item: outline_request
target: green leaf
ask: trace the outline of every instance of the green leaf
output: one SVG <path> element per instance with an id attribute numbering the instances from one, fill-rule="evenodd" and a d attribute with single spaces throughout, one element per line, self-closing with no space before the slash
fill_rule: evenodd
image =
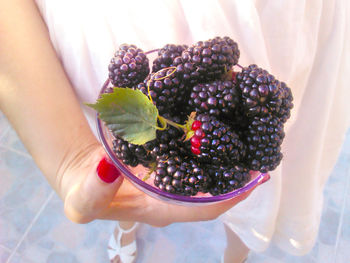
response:
<path id="1" fill-rule="evenodd" d="M 116 135 L 133 144 L 141 145 L 156 138 L 157 123 L 158 111 L 155 105 L 150 101 L 148 97 L 139 90 L 135 90 L 128 88 L 114 88 L 114 92 L 110 93 L 102 94 L 101 98 L 99 98 L 95 104 L 86 104 L 96 110 L 99 114 L 99 118 L 104 121 L 108 128 Z"/>

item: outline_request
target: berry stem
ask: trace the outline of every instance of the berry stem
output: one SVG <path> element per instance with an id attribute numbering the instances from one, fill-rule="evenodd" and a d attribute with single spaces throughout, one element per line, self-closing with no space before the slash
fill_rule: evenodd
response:
<path id="1" fill-rule="evenodd" d="M 150 101 L 153 103 L 153 101 L 150 92 L 150 85 L 151 81 L 155 81 L 164 79 L 172 75 L 176 72 L 176 67 L 173 66 L 171 67 L 164 68 L 154 73 L 152 73 L 150 78 L 147 82 L 147 90 Z M 168 74 L 162 77 L 157 77 L 157 75 L 164 71 L 168 70 L 171 69 L 173 70 Z"/>
<path id="2" fill-rule="evenodd" d="M 176 67 L 172 66 L 171 67 L 167 67 L 160 70 L 153 74 L 152 75 L 151 79 L 154 80 L 161 80 L 166 78 L 172 75 L 176 72 Z M 169 70 L 172 69 L 172 71 L 168 74 L 162 77 L 158 77 L 156 76 L 162 72 L 162 71 L 166 71 Z"/>
<path id="3" fill-rule="evenodd" d="M 158 116 L 159 121 L 162 123 L 168 124 L 176 128 L 181 129 L 185 131 L 187 130 L 186 126 L 184 125 L 182 125 L 167 119 L 161 116 Z"/>
<path id="4" fill-rule="evenodd" d="M 244 67 L 237 63 L 236 65 L 242 69 L 244 68 Z"/>
<path id="5" fill-rule="evenodd" d="M 150 93 L 150 85 L 151 79 L 147 81 L 147 91 L 149 99 L 153 104 L 153 100 L 152 97 Z"/>
<path id="6" fill-rule="evenodd" d="M 142 179 L 142 181 L 146 181 L 150 178 L 152 173 L 156 170 L 156 166 L 157 166 L 156 162 L 152 162 L 150 165 L 150 167 L 146 174 Z"/>
<path id="7" fill-rule="evenodd" d="M 174 122 L 163 117 L 158 115 L 158 119 L 163 126 L 162 128 L 157 127 L 157 129 L 162 130 L 164 130 L 168 124 L 178 129 L 180 129 L 184 132 L 185 136 L 184 137 L 184 141 L 186 141 L 190 139 L 194 136 L 194 130 L 192 130 L 192 124 L 193 124 L 196 113 L 197 112 L 192 112 L 188 118 L 188 119 L 184 125 Z"/>
<path id="8" fill-rule="evenodd" d="M 157 52 L 160 50 L 158 49 L 155 49 L 145 52 L 146 56 L 147 55 L 151 53 Z"/>
<path id="9" fill-rule="evenodd" d="M 167 127 L 167 120 L 164 118 L 158 115 L 158 119 L 160 122 L 162 126 L 161 127 L 157 126 L 156 125 L 156 129 L 161 130 L 165 130 Z"/>

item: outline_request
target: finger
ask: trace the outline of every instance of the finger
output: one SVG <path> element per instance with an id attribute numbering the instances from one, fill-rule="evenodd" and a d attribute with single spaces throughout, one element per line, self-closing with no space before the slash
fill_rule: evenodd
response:
<path id="1" fill-rule="evenodd" d="M 267 172 L 258 182 L 256 185 L 247 191 L 239 195 L 232 199 L 221 203 L 222 207 L 220 208 L 222 209 L 225 211 L 226 211 L 234 206 L 248 198 L 249 196 L 256 188 L 270 180 L 270 176 Z"/>
<path id="2" fill-rule="evenodd" d="M 216 219 L 219 216 L 236 205 L 248 198 L 251 193 L 260 185 L 268 181 L 270 177 L 267 173 L 261 179 L 255 186 L 239 195 L 231 199 L 215 204 L 207 205 L 209 206 L 191 207 L 192 208 L 180 206 L 177 208 L 170 211 L 176 211 L 176 213 L 170 215 L 174 221 L 180 221 L 185 222 L 189 221 L 210 220 Z"/>
<path id="3" fill-rule="evenodd" d="M 215 210 L 216 210 L 218 214 L 216 217 L 220 215 L 233 207 L 239 203 L 243 201 L 249 197 L 250 195 L 256 188 L 270 180 L 270 176 L 267 172 L 258 182 L 254 187 L 230 200 L 225 201 L 219 204 Z"/>
<path id="4" fill-rule="evenodd" d="M 118 168 L 114 166 L 110 159 L 103 154 L 98 154 L 92 162 L 91 170 L 83 181 L 69 192 L 66 198 L 65 207 L 65 211 L 68 217 L 73 221 L 80 223 L 85 223 L 97 218 L 100 212 L 108 207 L 112 201 L 121 185 L 123 180 L 123 176 Z"/>

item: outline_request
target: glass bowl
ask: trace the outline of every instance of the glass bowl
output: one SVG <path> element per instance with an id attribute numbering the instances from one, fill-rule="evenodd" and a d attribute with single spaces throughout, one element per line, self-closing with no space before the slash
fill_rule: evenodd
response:
<path id="1" fill-rule="evenodd" d="M 254 171 L 251 172 L 251 180 L 244 186 L 231 192 L 225 194 L 214 196 L 207 194 L 192 196 L 184 196 L 163 191 L 152 184 L 152 177 L 145 181 L 141 179 L 146 175 L 147 171 L 146 168 L 139 167 L 130 167 L 123 164 L 116 156 L 113 151 L 113 146 L 112 142 L 114 137 L 108 128 L 99 117 L 97 112 L 96 118 L 98 134 L 101 142 L 106 152 L 116 167 L 118 167 L 124 175 L 135 187 L 149 195 L 160 200 L 175 204 L 191 206 L 207 205 L 209 204 L 218 203 L 236 197 L 249 190 L 258 184 L 259 184 L 266 174 Z M 104 94 L 109 87 L 109 80 L 107 80 L 101 90 L 99 95 Z"/>

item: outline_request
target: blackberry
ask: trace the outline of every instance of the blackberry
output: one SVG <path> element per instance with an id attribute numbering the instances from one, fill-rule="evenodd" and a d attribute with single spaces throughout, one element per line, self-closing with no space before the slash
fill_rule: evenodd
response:
<path id="1" fill-rule="evenodd" d="M 162 115 L 172 111 L 177 107 L 187 100 L 188 94 L 189 92 L 186 88 L 184 84 L 180 80 L 174 73 L 174 69 L 168 69 L 159 71 L 155 74 L 149 75 L 144 82 L 138 84 L 136 88 L 142 91 L 146 95 L 148 95 L 148 84 L 149 86 L 150 96 L 151 96 L 160 114 Z"/>
<path id="2" fill-rule="evenodd" d="M 144 144 L 144 148 L 149 152 L 153 158 L 157 160 L 157 159 L 161 158 L 165 159 L 170 157 L 176 150 L 176 154 L 182 156 L 186 154 L 186 150 L 182 139 L 184 132 L 172 126 L 168 125 L 168 127 L 164 130 L 157 130 L 156 133 L 156 139 L 155 139 Z M 185 116 L 181 118 L 180 116 L 173 117 L 167 114 L 162 117 L 164 117 L 177 123 L 182 123 Z"/>
<path id="3" fill-rule="evenodd" d="M 156 59 L 153 62 L 152 72 L 156 72 L 164 68 L 171 67 L 169 66 L 174 66 L 173 61 L 176 57 L 181 56 L 182 52 L 188 47 L 187 45 L 183 45 L 167 44 L 162 48 L 158 51 L 158 55 Z"/>
<path id="4" fill-rule="evenodd" d="M 270 74 L 265 70 L 260 68 L 256 65 L 253 64 L 245 68 L 240 72 L 236 76 L 240 91 L 241 91 L 243 103 L 245 110 L 246 115 L 250 117 L 257 116 L 265 116 L 269 114 L 275 114 L 279 111 L 282 104 L 282 100 L 283 94 L 280 83 L 274 76 Z"/>
<path id="5" fill-rule="evenodd" d="M 283 82 L 281 82 L 282 101 L 282 103 L 279 112 L 277 112 L 277 115 L 284 124 L 290 117 L 290 112 L 293 107 L 293 97 L 291 91 L 291 89 Z"/>
<path id="6" fill-rule="evenodd" d="M 152 142 L 147 143 L 145 146 L 148 151 L 149 149 L 151 154 L 155 159 L 162 158 L 166 158 L 170 157 L 173 153 L 172 151 L 176 151 L 176 154 L 181 155 L 185 155 L 186 151 L 183 142 L 181 138 L 183 134 L 184 133 L 178 132 L 180 131 L 173 127 L 169 127 L 167 130 L 163 131 L 157 131 L 157 139 Z"/>
<path id="7" fill-rule="evenodd" d="M 183 158 L 177 155 L 173 155 L 166 159 L 161 159 L 157 162 L 157 166 L 155 172 L 154 184 L 160 189 L 167 192 L 190 196 L 196 195 L 199 192 L 208 192 L 208 187 L 210 184 L 210 180 L 208 176 L 200 166 L 193 160 Z"/>
<path id="8" fill-rule="evenodd" d="M 242 136 L 241 136 L 247 129 L 250 123 L 250 119 L 245 116 L 244 110 L 242 104 L 240 103 L 236 108 L 233 115 L 229 118 L 228 123 L 233 130 L 242 138 Z"/>
<path id="9" fill-rule="evenodd" d="M 207 193 L 211 184 L 211 179 L 204 169 L 203 168 L 200 163 L 195 160 L 188 158 L 183 162 L 183 166 L 186 167 L 186 173 L 184 178 L 183 183 L 185 186 L 193 188 L 194 190 L 198 192 Z"/>
<path id="10" fill-rule="evenodd" d="M 192 152 L 201 162 L 215 164 L 222 164 L 241 161 L 245 155 L 245 146 L 237 134 L 227 125 L 214 117 L 207 114 L 199 114 L 196 118 L 192 125 L 192 129 L 194 134 L 190 141 L 191 149 Z"/>
<path id="11" fill-rule="evenodd" d="M 270 115 L 265 117 L 254 117 L 251 122 L 246 133 L 246 143 L 247 147 L 246 164 L 250 169 L 262 172 L 266 172 L 274 170 L 279 164 L 283 156 L 281 152 L 281 145 L 283 141 L 285 135 L 283 127 L 283 123 L 277 118 Z"/>
<path id="12" fill-rule="evenodd" d="M 140 164 L 146 167 L 149 167 L 151 163 L 155 162 L 160 158 L 167 158 L 173 154 L 181 155 L 185 155 L 187 151 L 182 140 L 183 132 L 176 128 L 168 125 L 168 128 L 164 130 L 156 130 L 156 139 L 148 142 L 143 145 L 135 145 L 128 142 L 117 136 L 115 140 L 113 140 L 113 149 L 118 159 L 120 159 L 124 164 L 129 165 L 134 167 Z M 168 119 L 170 119 L 176 122 L 181 122 L 179 117 L 171 117 L 166 115 Z"/>
<path id="13" fill-rule="evenodd" d="M 233 165 L 221 166 L 211 165 L 207 167 L 207 172 L 211 179 L 211 186 L 209 192 L 214 196 L 228 193 L 234 190 L 242 187 L 249 181 L 251 177 L 248 169 L 243 166 L 239 164 L 231 164 Z"/>
<path id="14" fill-rule="evenodd" d="M 119 137 L 115 137 L 117 139 L 113 140 L 113 150 L 117 158 L 122 161 L 125 165 L 129 165 L 130 166 L 135 167 L 140 164 L 148 168 L 151 163 L 155 162 L 155 158 L 141 145 L 138 145 L 132 144 L 126 141 Z"/>
<path id="15" fill-rule="evenodd" d="M 181 57 L 175 58 L 173 63 L 177 68 L 177 74 L 183 74 L 183 78 L 186 82 L 194 85 L 198 83 L 202 83 L 221 78 L 222 75 L 228 71 L 233 65 L 237 64 L 240 53 L 237 43 L 229 37 L 216 37 L 216 38 L 198 42 L 183 51 Z"/>
<path id="16" fill-rule="evenodd" d="M 122 44 L 116 52 L 114 56 L 111 60 L 108 68 L 109 72 L 109 78 L 111 82 L 114 86 L 121 87 L 131 87 L 143 81 L 149 73 L 149 61 L 145 54 L 142 50 L 133 45 Z"/>
<path id="17" fill-rule="evenodd" d="M 204 84 L 198 84 L 192 88 L 192 91 L 190 95 L 189 104 L 197 113 L 208 113 L 219 118 L 220 117 L 233 118 L 234 112 L 238 106 L 240 102 L 240 96 L 233 81 L 224 81 L 219 80 Z"/>

